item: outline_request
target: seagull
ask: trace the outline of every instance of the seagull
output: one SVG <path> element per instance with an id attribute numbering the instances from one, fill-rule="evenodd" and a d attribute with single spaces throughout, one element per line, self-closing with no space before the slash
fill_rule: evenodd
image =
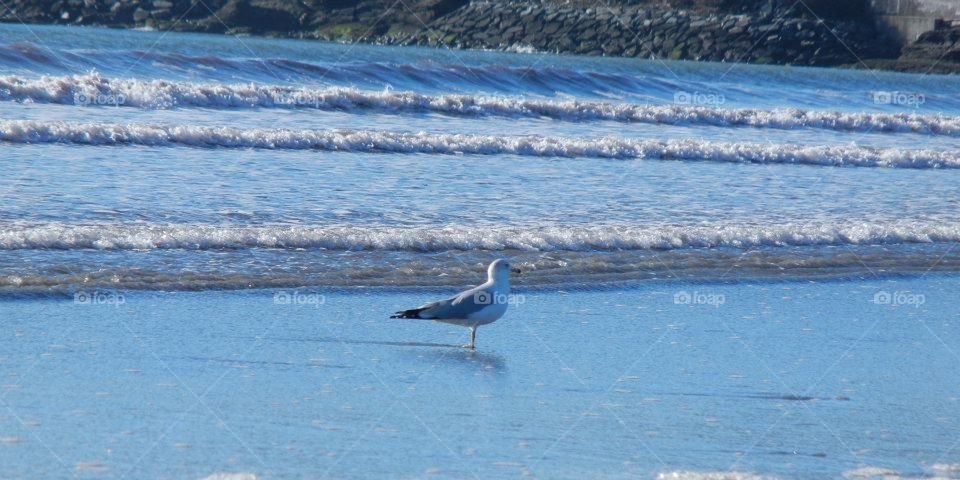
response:
<path id="1" fill-rule="evenodd" d="M 510 291 L 509 276 L 511 272 L 520 273 L 519 269 L 513 269 L 506 259 L 497 259 L 488 266 L 486 282 L 448 299 L 426 304 L 420 307 L 397 312 L 389 318 L 402 319 L 425 319 L 467 327 L 470 329 L 470 343 L 463 348 L 475 349 L 476 330 L 479 326 L 493 323 L 505 314 L 508 306 L 508 296 Z"/>

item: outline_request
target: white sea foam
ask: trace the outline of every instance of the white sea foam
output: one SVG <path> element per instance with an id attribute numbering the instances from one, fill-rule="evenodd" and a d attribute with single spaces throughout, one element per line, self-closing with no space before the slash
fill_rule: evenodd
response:
<path id="1" fill-rule="evenodd" d="M 890 478 L 897 479 L 901 478 L 900 473 L 892 469 L 870 466 L 864 466 L 842 472 L 844 477 L 850 479 Z"/>
<path id="2" fill-rule="evenodd" d="M 934 473 L 933 475 L 927 474 L 903 474 L 899 471 L 884 467 L 872 466 L 863 466 L 842 472 L 842 477 L 852 480 L 954 480 L 959 477 L 954 476 L 952 471 L 939 469 L 937 467 L 942 465 L 934 465 L 931 469 Z"/>
<path id="3" fill-rule="evenodd" d="M 931 470 L 935 472 L 947 473 L 954 474 L 960 474 L 960 463 L 939 463 L 931 466 Z"/>
<path id="4" fill-rule="evenodd" d="M 664 250 L 686 248 L 833 245 L 865 245 L 960 242 L 960 223 L 925 221 L 898 221 L 886 223 L 797 224 L 680 226 L 564 225 L 529 227 L 485 226 L 468 227 L 455 225 L 414 227 L 358 226 L 249 226 L 194 224 L 136 224 L 110 223 L 87 225 L 55 223 L 31 224 L 13 224 L 0 231 L 0 249 L 102 249 L 111 250 L 269 248 L 311 248 L 335 250 L 384 250 L 432 252 L 454 250 L 590 251 L 641 250 Z"/>
<path id="5" fill-rule="evenodd" d="M 252 473 L 238 473 L 220 472 L 209 475 L 202 480 L 257 480 L 257 475 Z"/>
<path id="6" fill-rule="evenodd" d="M 664 472 L 657 475 L 657 480 L 776 480 L 776 477 L 755 474 L 747 472 L 729 471 L 704 472 L 696 471 L 672 471 L 670 472 Z"/>
<path id="7" fill-rule="evenodd" d="M 92 73 L 78 76 L 46 76 L 34 79 L 15 76 L 0 77 L 0 99 L 82 105 L 116 105 L 155 109 L 203 107 L 208 108 L 314 108 L 326 110 L 366 110 L 382 112 L 425 112 L 477 116 L 511 116 L 544 117 L 568 121 L 586 121 L 599 120 L 661 124 L 695 124 L 721 126 L 743 126 L 780 129 L 814 128 L 843 131 L 878 132 L 912 132 L 935 135 L 960 136 L 960 117 L 906 113 L 881 113 L 822 111 L 795 109 L 723 109 L 692 105 L 645 105 L 569 100 L 529 99 L 510 97 L 462 95 L 425 95 L 413 92 L 369 91 L 338 87 L 316 88 L 253 84 L 194 83 L 159 80 L 113 79 Z"/>
<path id="8" fill-rule="evenodd" d="M 960 168 L 960 152 L 925 150 L 886 149 L 852 146 L 808 146 L 778 144 L 708 142 L 694 139 L 640 140 L 615 137 L 595 138 L 552 137 L 535 135 L 525 136 L 501 136 L 387 132 L 379 131 L 271 129 L 245 129 L 222 127 L 52 122 L 17 120 L 0 120 L 0 141 L 15 143 L 67 143 L 91 145 L 126 145 L 285 149 L 310 149 L 336 151 L 401 153 L 498 155 L 505 154 L 542 157 L 649 159 L 842 166 L 918 168 Z"/>

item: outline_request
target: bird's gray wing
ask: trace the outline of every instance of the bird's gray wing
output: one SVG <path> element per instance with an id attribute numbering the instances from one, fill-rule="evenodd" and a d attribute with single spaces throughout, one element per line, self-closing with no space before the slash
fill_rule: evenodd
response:
<path id="1" fill-rule="evenodd" d="M 463 292 L 452 298 L 428 304 L 423 306 L 419 314 L 421 318 L 430 319 L 466 319 L 470 315 L 486 307 L 490 304 L 489 295 L 485 296 L 480 293 L 485 292 L 486 288 L 482 285 Z"/>

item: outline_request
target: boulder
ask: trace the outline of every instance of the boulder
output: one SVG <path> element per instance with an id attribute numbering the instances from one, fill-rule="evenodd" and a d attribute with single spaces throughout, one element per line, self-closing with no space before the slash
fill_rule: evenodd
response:
<path id="1" fill-rule="evenodd" d="M 150 17 L 150 12 L 139 7 L 138 6 L 132 15 L 132 19 L 136 22 L 142 22 L 146 20 L 146 19 Z"/>
<path id="2" fill-rule="evenodd" d="M 230 0 L 212 16 L 217 20 L 209 20 L 221 22 L 229 28 L 238 27 L 245 27 L 254 32 L 287 31 L 301 28 L 308 17 L 308 13 L 301 3 L 293 0 Z"/>

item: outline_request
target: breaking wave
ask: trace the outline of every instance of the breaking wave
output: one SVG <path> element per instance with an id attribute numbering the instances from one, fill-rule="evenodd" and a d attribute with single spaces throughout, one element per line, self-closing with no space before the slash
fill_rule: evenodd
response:
<path id="1" fill-rule="evenodd" d="M 455 250 L 583 251 L 666 250 L 687 248 L 833 245 L 875 245 L 960 242 L 960 223 L 943 221 L 898 221 L 885 223 L 827 223 L 764 225 L 635 226 L 613 225 L 512 227 L 508 226 L 433 226 L 415 227 L 371 226 L 303 226 L 269 225 L 246 226 L 197 224 L 117 224 L 111 223 L 84 225 L 57 223 L 31 224 L 14 224 L 0 231 L 0 249 L 71 249 L 128 250 L 179 249 L 199 250 L 261 248 L 284 249 L 320 249 L 346 251 L 373 250 L 433 252 Z"/>
<path id="2" fill-rule="evenodd" d="M 407 63 L 350 61 L 338 62 L 310 62 L 287 58 L 242 58 L 211 55 L 187 55 L 174 52 L 102 49 L 82 50 L 50 48 L 29 42 L 0 45 L 0 64 L 14 70 L 72 73 L 94 69 L 116 75 L 140 73 L 163 77 L 179 74 L 213 76 L 224 80 L 247 79 L 256 80 L 281 78 L 313 83 L 359 85 L 377 88 L 390 85 L 400 88 L 427 88 L 437 90 L 449 90 L 451 85 L 468 88 L 506 92 L 520 90 L 552 96 L 560 91 L 581 94 L 614 90 L 638 92 L 660 91 L 672 93 L 677 88 L 672 81 L 644 76 L 577 70 L 554 66 L 512 66 L 497 64 L 475 65 L 424 60 Z"/>
<path id="3" fill-rule="evenodd" d="M 222 127 L 52 122 L 25 120 L 0 120 L 0 141 L 15 143 L 63 143 L 89 145 L 124 145 L 283 149 L 309 149 L 333 151 L 396 153 L 497 155 L 501 154 L 541 157 L 648 159 L 835 166 L 918 168 L 960 168 L 960 152 L 946 152 L 927 150 L 883 149 L 854 146 L 805 146 L 778 144 L 709 142 L 694 139 L 642 140 L 607 137 L 597 139 L 537 136 L 501 136 L 454 134 L 408 133 L 344 130 L 248 129 Z"/>
<path id="4" fill-rule="evenodd" d="M 857 132 L 905 132 L 960 137 L 960 117 L 906 113 L 855 113 L 793 109 L 723 109 L 698 106 L 672 105 L 644 105 L 571 100 L 557 100 L 465 95 L 426 95 L 414 92 L 368 91 L 341 87 L 315 88 L 254 84 L 191 83 L 162 80 L 111 79 L 92 73 L 85 75 L 30 79 L 14 76 L 0 77 L 0 99 L 78 105 L 105 105 L 160 109 L 184 107 L 221 108 L 312 108 L 324 110 L 365 111 L 400 113 L 434 113 L 473 116 L 502 116 L 541 117 L 566 121 L 609 121 L 675 125 L 682 124 L 788 129 L 810 128 Z"/>

